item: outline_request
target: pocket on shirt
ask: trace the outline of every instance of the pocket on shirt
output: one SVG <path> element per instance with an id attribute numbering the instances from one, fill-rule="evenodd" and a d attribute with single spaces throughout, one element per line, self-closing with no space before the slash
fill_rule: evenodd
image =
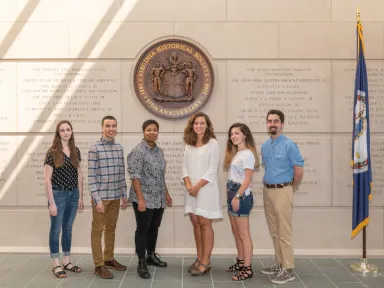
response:
<path id="1" fill-rule="evenodd" d="M 286 165 L 289 163 L 288 158 L 288 156 L 283 154 L 277 153 L 275 154 L 276 164 L 275 162 L 276 167 L 283 169 L 287 169 L 288 166 Z"/>

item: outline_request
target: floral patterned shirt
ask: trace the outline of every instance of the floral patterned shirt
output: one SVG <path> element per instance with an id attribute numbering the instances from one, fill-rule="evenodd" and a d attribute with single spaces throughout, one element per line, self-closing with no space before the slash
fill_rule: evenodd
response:
<path id="1" fill-rule="evenodd" d="M 142 192 L 148 209 L 152 209 L 165 208 L 166 204 L 165 197 L 167 189 L 166 187 L 165 180 L 166 162 L 163 151 L 156 145 L 153 149 L 148 145 L 144 139 L 128 154 L 127 159 L 128 173 L 131 179 L 139 179 L 141 184 Z M 136 194 L 132 184 L 131 186 L 129 196 L 129 202 L 138 202 Z"/>

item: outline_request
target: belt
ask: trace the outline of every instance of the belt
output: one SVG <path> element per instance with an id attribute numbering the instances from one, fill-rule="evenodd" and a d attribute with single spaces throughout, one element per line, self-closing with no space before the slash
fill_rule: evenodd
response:
<path id="1" fill-rule="evenodd" d="M 290 182 L 289 182 L 278 184 L 268 184 L 264 183 L 264 186 L 268 188 L 281 188 L 292 185 L 292 181 Z"/>
<path id="2" fill-rule="evenodd" d="M 69 191 L 67 192 L 75 190 L 77 187 L 78 186 L 72 187 L 62 187 L 52 186 L 52 190 L 63 191 Z"/>

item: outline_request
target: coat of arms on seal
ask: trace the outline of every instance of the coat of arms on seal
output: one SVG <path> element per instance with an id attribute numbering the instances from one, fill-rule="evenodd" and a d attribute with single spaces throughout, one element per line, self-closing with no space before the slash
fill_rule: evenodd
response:
<path id="1" fill-rule="evenodd" d="M 153 114 L 159 117 L 167 119 L 178 119 L 188 117 L 202 108 L 209 99 L 212 93 L 214 84 L 214 76 L 212 67 L 210 61 L 202 51 L 195 45 L 183 40 L 165 40 L 153 45 L 144 52 L 139 59 L 136 65 L 134 73 L 134 84 L 136 95 L 144 107 Z"/>

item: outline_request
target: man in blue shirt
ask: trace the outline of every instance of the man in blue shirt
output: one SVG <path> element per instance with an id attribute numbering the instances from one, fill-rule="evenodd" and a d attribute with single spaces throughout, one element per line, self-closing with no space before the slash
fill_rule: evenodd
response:
<path id="1" fill-rule="evenodd" d="M 264 268 L 260 271 L 264 274 L 271 275 L 277 274 L 271 281 L 276 284 L 284 284 L 295 279 L 292 269 L 294 268 L 294 257 L 292 241 L 292 211 L 294 192 L 300 183 L 303 176 L 303 171 L 304 161 L 296 144 L 282 133 L 284 125 L 284 113 L 278 110 L 270 110 L 267 115 L 267 125 L 268 131 L 271 137 L 267 141 L 263 143 L 261 149 L 263 165 L 265 169 L 265 174 L 263 179 L 264 185 L 263 193 L 264 207 L 267 222 L 274 245 L 276 263 L 270 267 Z"/>

